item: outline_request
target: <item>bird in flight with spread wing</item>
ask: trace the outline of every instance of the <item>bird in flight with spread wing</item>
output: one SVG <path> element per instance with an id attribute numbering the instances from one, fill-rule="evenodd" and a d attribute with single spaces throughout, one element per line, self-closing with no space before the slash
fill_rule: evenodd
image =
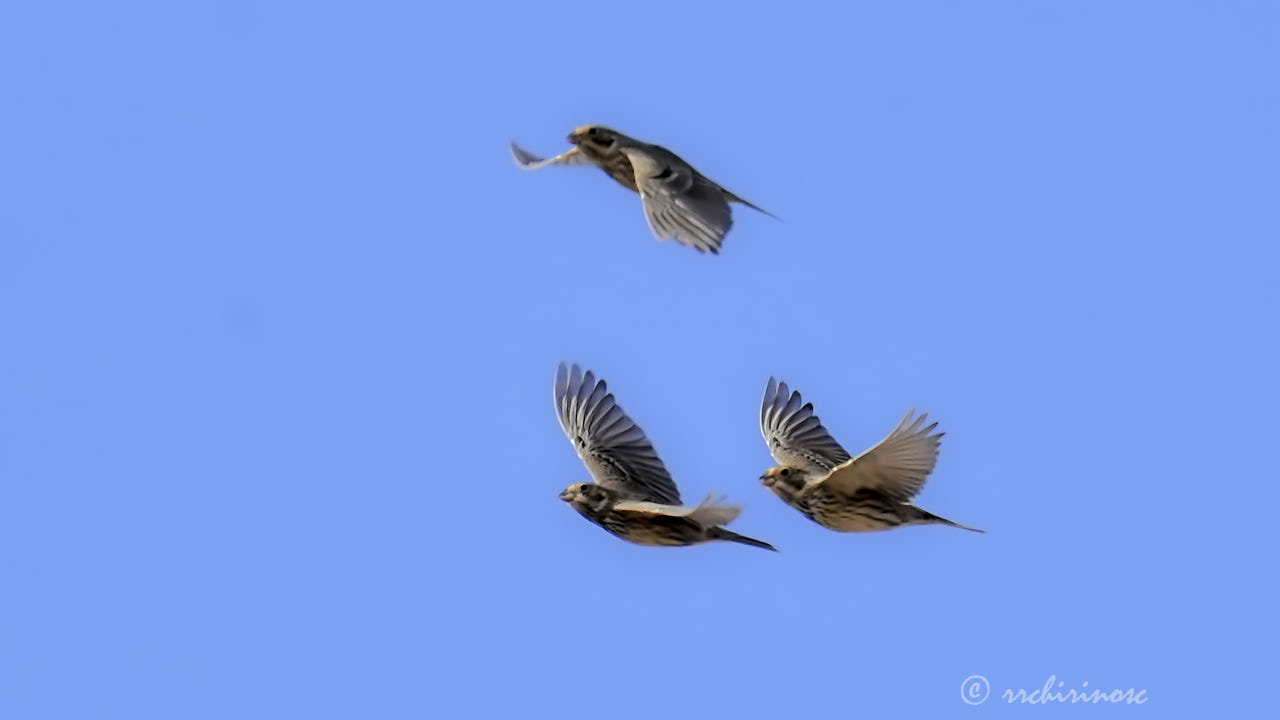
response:
<path id="1" fill-rule="evenodd" d="M 621 185 L 640 194 L 645 216 L 651 231 L 660 240 L 674 239 L 701 252 L 718 253 L 732 224 L 731 202 L 740 203 L 772 217 L 770 213 L 727 190 L 703 175 L 678 156 L 665 148 L 634 139 L 607 127 L 590 125 L 577 128 L 567 138 L 574 147 L 554 157 L 543 159 L 511 142 L 511 152 L 517 164 L 523 169 L 534 170 L 550 165 L 593 165 L 600 168 Z"/>
<path id="2" fill-rule="evenodd" d="M 841 532 L 875 531 L 916 524 L 942 524 L 978 532 L 984 532 L 932 514 L 911 503 L 936 465 L 942 432 L 934 432 L 938 423 L 925 425 L 927 415 L 910 412 L 886 438 L 854 459 L 825 429 L 810 403 L 804 403 L 799 392 L 791 392 L 787 385 L 770 378 L 761 404 L 760 427 L 772 458 L 779 464 L 761 475 L 761 482 L 785 502 L 821 526 Z"/>
<path id="3" fill-rule="evenodd" d="M 676 485 L 645 435 L 616 402 L 603 380 L 597 380 L 592 372 L 560 364 L 554 383 L 554 401 L 560 424 L 595 482 L 574 484 L 561 491 L 560 498 L 571 505 L 581 515 L 619 538 L 641 545 L 682 546 L 722 539 L 775 551 L 770 544 L 735 533 L 721 526 L 734 521 L 741 508 L 713 501 L 711 496 L 696 506 L 683 506 Z"/>

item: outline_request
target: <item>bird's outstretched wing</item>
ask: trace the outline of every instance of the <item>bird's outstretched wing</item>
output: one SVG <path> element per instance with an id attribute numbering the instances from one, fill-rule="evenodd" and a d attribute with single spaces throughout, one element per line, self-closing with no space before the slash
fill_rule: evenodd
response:
<path id="1" fill-rule="evenodd" d="M 532 154 L 515 143 L 510 142 L 510 151 L 517 165 L 523 170 L 536 170 L 551 165 L 560 165 L 573 166 L 594 164 L 576 146 L 560 154 L 550 158 L 545 158 Z"/>
<path id="2" fill-rule="evenodd" d="M 630 499 L 670 505 L 680 505 L 679 492 L 670 475 L 640 427 L 633 422 L 616 402 L 603 380 L 597 380 L 591 371 L 584 372 L 576 365 L 560 364 L 554 384 L 554 401 L 561 426 L 596 482 Z"/>
<path id="3" fill-rule="evenodd" d="M 718 253 L 732 224 L 731 210 L 725 193 L 718 185 L 697 173 L 693 168 L 669 152 L 655 146 L 623 148 L 622 152 L 631 160 L 635 175 L 635 181 L 641 195 L 646 219 L 654 235 L 660 239 L 672 239 L 703 252 Z"/>
<path id="4" fill-rule="evenodd" d="M 704 527 L 712 527 L 725 525 L 733 521 L 741 513 L 741 508 L 714 499 L 709 493 L 706 498 L 696 506 L 668 505 L 650 502 L 634 501 L 624 501 L 616 504 L 613 509 L 620 512 L 630 512 L 685 517 Z"/>
<path id="5" fill-rule="evenodd" d="M 851 456 L 828 432 L 814 412 L 812 404 L 803 402 L 800 393 L 789 388 L 786 383 L 769 378 L 760 409 L 760 428 L 771 455 L 781 465 L 799 468 L 814 476 L 822 477 L 834 468 L 850 460 Z"/>
<path id="6" fill-rule="evenodd" d="M 926 425 L 927 413 L 916 416 L 912 410 L 885 439 L 857 457 L 838 466 L 822 482 L 825 487 L 846 494 L 865 488 L 877 490 L 901 502 L 908 502 L 920 491 L 934 468 L 938 457 L 942 432 L 935 432 L 937 422 Z"/>

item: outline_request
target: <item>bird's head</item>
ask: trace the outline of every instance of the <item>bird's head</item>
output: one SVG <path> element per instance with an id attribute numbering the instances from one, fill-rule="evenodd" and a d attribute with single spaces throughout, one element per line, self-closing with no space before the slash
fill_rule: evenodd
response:
<path id="1" fill-rule="evenodd" d="M 580 147 L 584 146 L 602 152 L 611 152 L 617 149 L 620 139 L 624 137 L 619 133 L 607 127 L 596 125 L 585 125 L 574 130 L 568 137 L 569 142 Z"/>
<path id="2" fill-rule="evenodd" d="M 803 489 L 809 477 L 809 473 L 801 468 L 789 466 L 775 466 L 766 471 L 760 478 L 762 484 L 770 489 L 776 494 L 786 500 L 793 498 Z"/>
<path id="3" fill-rule="evenodd" d="M 560 499 L 572 505 L 575 509 L 597 513 L 602 512 L 610 506 L 614 500 L 613 495 L 610 491 L 598 485 L 590 483 L 576 483 L 564 489 L 559 495 Z"/>

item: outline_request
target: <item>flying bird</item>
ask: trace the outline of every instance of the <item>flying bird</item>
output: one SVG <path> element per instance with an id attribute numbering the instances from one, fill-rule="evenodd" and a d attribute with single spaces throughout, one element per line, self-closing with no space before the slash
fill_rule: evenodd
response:
<path id="1" fill-rule="evenodd" d="M 560 424 L 595 482 L 570 484 L 559 496 L 581 515 L 619 538 L 641 545 L 682 546 L 717 540 L 731 541 L 771 550 L 776 549 L 767 543 L 732 532 L 722 526 L 734 521 L 741 508 L 714 501 L 710 496 L 696 506 L 683 506 L 676 485 L 645 435 L 616 402 L 603 380 L 597 380 L 592 372 L 560 364 L 554 383 L 554 401 Z"/>
<path id="2" fill-rule="evenodd" d="M 886 438 L 854 459 L 825 429 L 810 403 L 804 403 L 799 392 L 791 392 L 787 385 L 770 377 L 761 404 L 760 427 L 769 451 L 777 464 L 759 478 L 778 497 L 821 526 L 841 532 L 875 531 L 916 524 L 942 524 L 978 532 L 984 532 L 932 514 L 910 503 L 924 485 L 937 460 L 942 432 L 934 432 L 938 423 L 925 425 L 927 415 L 910 412 Z"/>
<path id="3" fill-rule="evenodd" d="M 545 159 L 528 152 L 513 142 L 510 149 L 517 165 L 526 170 L 534 170 L 551 165 L 595 165 L 623 186 L 640 194 L 646 220 L 653 234 L 660 240 L 672 239 L 703 252 L 718 253 L 732 224 L 731 202 L 740 203 L 772 217 L 770 213 L 727 190 L 703 175 L 677 155 L 663 147 L 638 140 L 604 126 L 588 125 L 574 130 L 567 138 L 574 147 L 556 156 Z"/>

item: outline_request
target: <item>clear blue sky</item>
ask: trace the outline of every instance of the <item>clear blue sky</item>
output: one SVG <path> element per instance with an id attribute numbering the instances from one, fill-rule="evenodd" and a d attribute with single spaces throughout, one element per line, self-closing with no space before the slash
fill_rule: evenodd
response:
<path id="1" fill-rule="evenodd" d="M 629 718 L 1013 714 L 994 698 L 975 710 L 960 702 L 960 682 L 981 673 L 996 692 L 1045 683 L 1147 689 L 1149 703 L 1112 712 L 1157 717 L 1262 713 L 1276 670 L 1278 272 L 1280 230 L 1280 10 L 1265 3 L 1013 2 L 791 4 L 770 10 L 685 3 L 460 5 L 417 3 L 29 3 L 0 12 L 0 611 L 0 716 L 8 718 L 413 718 L 482 715 Z M 756 482 L 769 461 L 756 426 L 758 400 L 771 373 L 800 388 L 851 451 L 877 441 L 909 407 L 927 409 L 947 431 L 940 462 L 919 504 L 989 534 L 934 527 L 841 536 L 806 522 Z M 587 478 L 551 410 L 552 375 L 562 359 L 597 369 L 649 435 L 689 499 L 717 489 L 746 507 L 734 528 L 778 545 L 778 555 L 726 543 L 682 549 L 637 548 L 605 535 L 556 499 L 561 487 Z M 505 149 L 510 138 L 544 154 L 563 150 L 568 130 L 595 121 L 665 145 L 786 222 L 743 211 L 719 258 L 652 240 L 636 200 L 593 169 L 518 172 Z M 1079 717 L 1102 708 L 1016 708 L 1016 713 Z"/>

